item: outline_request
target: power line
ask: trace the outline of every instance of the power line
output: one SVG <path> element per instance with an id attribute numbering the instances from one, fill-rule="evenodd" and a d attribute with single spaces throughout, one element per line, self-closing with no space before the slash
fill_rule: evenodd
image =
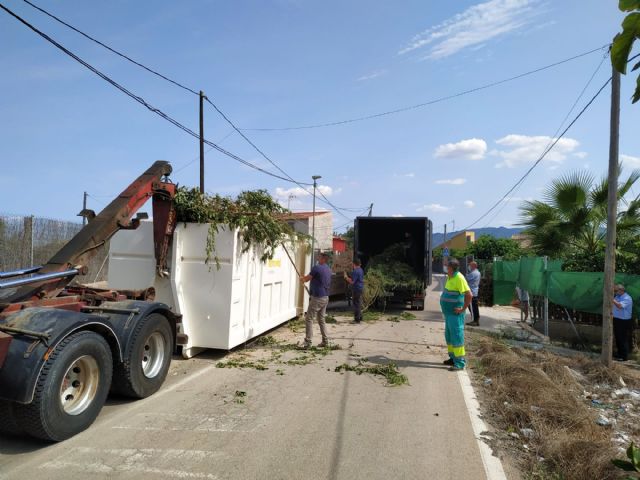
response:
<path id="1" fill-rule="evenodd" d="M 609 44 L 602 46 L 556 62 L 536 69 L 532 70 L 504 79 L 496 81 L 477 87 L 452 94 L 440 97 L 424 102 L 379 113 L 330 122 L 306 125 L 274 128 L 244 128 L 245 131 L 261 131 L 265 132 L 274 131 L 286 131 L 321 128 L 348 124 L 368 120 L 412 110 L 432 105 L 490 88 L 522 78 L 563 64 L 609 47 Z"/>
<path id="2" fill-rule="evenodd" d="M 179 87 L 196 95 L 200 93 L 142 64 L 91 36 L 87 34 L 56 16 L 27 0 L 22 0 L 27 4 L 53 19 L 95 43 L 107 49 L 113 53 L 148 71 L 149 72 Z"/>
<path id="3" fill-rule="evenodd" d="M 27 4 L 67 27 L 78 33 L 93 42 L 107 49 L 111 52 L 119 56 L 153 74 L 195 95 L 199 96 L 199 92 L 192 88 L 186 86 L 133 59 L 124 53 L 120 52 L 70 24 L 64 21 L 58 17 L 27 0 L 22 0 Z M 220 109 L 206 96 L 205 99 L 222 117 L 232 128 L 264 158 L 286 177 L 291 182 L 296 184 L 309 193 L 311 193 L 303 186 L 311 186 L 311 183 L 298 182 L 279 166 L 242 132 L 229 118 L 224 112 Z M 332 204 L 322 192 L 319 192 L 325 202 L 330 206 L 338 213 L 344 216 L 338 207 Z M 191 162 L 179 168 L 176 173 L 184 169 L 193 162 Z M 283 177 L 276 176 L 278 179 Z"/>
<path id="4" fill-rule="evenodd" d="M 207 98 L 208 102 L 242 135 L 240 130 L 249 131 L 281 131 L 320 128 L 345 124 L 366 120 L 411 110 L 431 105 L 510 82 L 563 64 L 611 46 L 608 44 L 544 66 L 510 77 L 477 87 L 417 104 L 388 111 L 339 121 L 308 125 L 276 128 L 249 128 L 239 129 Z M 22 0 L 27 4 L 56 21 L 115 54 L 166 81 L 199 97 L 199 92 L 139 62 L 90 35 L 84 32 L 28 0 Z M 271 163 L 274 163 L 256 147 L 250 140 L 243 135 L 245 139 L 262 155 Z M 274 164 L 275 168 L 281 169 Z"/>
<path id="5" fill-rule="evenodd" d="M 141 97 L 136 95 L 115 81 L 86 62 L 46 34 L 35 27 L 0 3 L 0 7 L 9 14 L 33 31 L 85 67 L 131 98 L 162 118 L 195 138 L 201 138 L 197 133 L 150 104 Z M 275 178 L 288 182 L 298 183 L 288 178 L 270 172 L 226 150 L 213 142 L 203 139 L 204 143 L 212 147 L 221 153 L 255 170 Z"/>
<path id="6" fill-rule="evenodd" d="M 584 113 L 612 80 L 611 76 L 609 78 L 583 108 L 564 130 L 542 154 L 536 161 L 514 185 L 487 211 L 475 221 L 462 230 L 468 230 L 488 215 L 492 211 L 512 192 L 522 183 L 535 168 L 546 156 L 564 136 L 568 131 Z"/>
<path id="7" fill-rule="evenodd" d="M 553 140 L 558 134 L 583 96 L 604 63 L 608 56 L 608 51 L 603 57 L 582 90 L 550 139 L 548 143 L 543 151 L 549 148 Z M 495 219 L 504 209 L 508 202 L 503 202 L 502 206 L 500 207 L 492 217 L 484 226 L 484 228 L 491 224 Z M 522 185 L 522 183 L 512 192 L 515 193 Z"/>

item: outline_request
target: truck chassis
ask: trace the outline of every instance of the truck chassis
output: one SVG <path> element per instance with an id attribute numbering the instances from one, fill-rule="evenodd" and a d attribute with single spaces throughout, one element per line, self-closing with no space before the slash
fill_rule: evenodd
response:
<path id="1" fill-rule="evenodd" d="M 89 220 L 87 225 L 44 265 L 0 273 L 0 433 L 24 434 L 48 441 L 62 441 L 88 428 L 99 414 L 109 393 L 135 398 L 144 398 L 156 392 L 165 380 L 176 345 L 179 341 L 180 318 L 164 304 L 152 301 L 153 291 L 120 292 L 87 288 L 69 283 L 75 278 L 85 273 L 89 260 L 119 229 L 136 229 L 144 215 L 133 216 L 149 198 L 153 199 L 154 241 L 157 275 L 166 276 L 166 258 L 176 219 L 173 201 L 176 186 L 167 179 L 172 170 L 168 162 L 158 161 L 130 185 L 98 215 L 88 209 L 80 213 Z"/>

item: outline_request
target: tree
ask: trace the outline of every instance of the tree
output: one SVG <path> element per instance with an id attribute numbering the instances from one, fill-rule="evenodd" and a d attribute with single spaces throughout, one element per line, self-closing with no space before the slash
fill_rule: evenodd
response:
<path id="1" fill-rule="evenodd" d="M 472 255 L 478 259 L 490 260 L 494 257 L 502 257 L 507 260 L 519 258 L 527 253 L 518 242 L 512 239 L 502 238 L 497 238 L 490 235 L 482 235 L 473 243 L 468 246 L 466 250 L 466 255 Z"/>
<path id="2" fill-rule="evenodd" d="M 355 233 L 354 228 L 351 226 L 347 228 L 346 232 L 340 235 L 347 243 L 347 247 L 350 251 L 354 249 L 354 239 Z"/>
<path id="3" fill-rule="evenodd" d="M 640 38 L 640 0 L 619 0 L 619 9 L 624 12 L 632 12 L 627 15 L 622 23 L 622 31 L 615 36 L 611 49 L 611 61 L 614 68 L 622 74 L 626 74 L 630 54 L 635 40 Z M 632 98 L 632 103 L 636 103 L 640 98 L 640 76 L 639 76 L 634 94 Z M 632 67 L 632 72 L 640 67 L 640 61 Z"/>
<path id="4" fill-rule="evenodd" d="M 544 201 L 525 201 L 520 208 L 523 220 L 524 232 L 531 237 L 532 247 L 536 254 L 567 258 L 588 270 L 597 267 L 604 254 L 604 243 L 606 236 L 607 208 L 607 178 L 596 181 L 590 173 L 583 171 L 576 171 L 553 181 L 543 195 Z M 621 252 L 629 252 L 636 243 L 635 236 L 640 230 L 640 201 L 637 197 L 628 202 L 624 198 L 640 177 L 640 171 L 633 171 L 626 180 L 619 182 L 618 199 L 619 204 L 617 225 L 618 245 Z"/>

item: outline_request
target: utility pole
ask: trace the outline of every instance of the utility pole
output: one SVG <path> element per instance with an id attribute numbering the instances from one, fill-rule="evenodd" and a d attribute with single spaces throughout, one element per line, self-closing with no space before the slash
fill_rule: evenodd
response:
<path id="1" fill-rule="evenodd" d="M 603 295 L 603 306 L 602 345 L 601 362 L 607 366 L 612 366 L 612 339 L 613 321 L 612 316 L 613 292 L 615 277 L 616 222 L 617 212 L 619 141 L 620 91 L 620 73 L 612 67 L 612 89 L 611 100 L 610 133 L 609 165 L 608 172 L 608 192 L 607 223 Z"/>
<path id="2" fill-rule="evenodd" d="M 369 207 L 368 216 L 371 217 L 372 215 L 372 211 L 374 203 L 371 203 Z"/>
<path id="3" fill-rule="evenodd" d="M 204 194 L 205 190 L 204 183 L 204 115 L 203 111 L 205 94 L 201 90 L 199 93 L 199 134 L 200 156 L 200 193 Z"/>
<path id="4" fill-rule="evenodd" d="M 312 175 L 313 183 L 313 209 L 312 216 L 312 239 L 311 262 L 312 268 L 315 264 L 315 214 L 316 196 L 317 180 L 323 177 L 317 175 Z"/>
<path id="5" fill-rule="evenodd" d="M 444 247 L 446 247 L 447 237 L 447 225 L 445 222 L 444 229 L 444 239 L 443 243 Z"/>
<path id="6" fill-rule="evenodd" d="M 85 190 L 83 197 L 83 212 L 86 211 L 87 205 L 87 193 Z M 86 225 L 87 221 L 86 215 L 85 217 L 83 214 L 83 226 Z"/>
<path id="7" fill-rule="evenodd" d="M 288 199 L 287 209 L 290 210 L 290 204 L 292 199 L 296 198 L 296 196 L 292 194 L 289 194 Z"/>
<path id="8" fill-rule="evenodd" d="M 455 219 L 453 219 L 452 222 L 452 233 L 455 232 Z"/>

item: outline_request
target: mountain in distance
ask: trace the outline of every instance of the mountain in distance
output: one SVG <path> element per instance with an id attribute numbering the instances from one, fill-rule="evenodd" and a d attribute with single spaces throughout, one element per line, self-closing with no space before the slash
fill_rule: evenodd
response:
<path id="1" fill-rule="evenodd" d="M 522 228 L 493 227 L 492 227 L 487 228 L 473 229 L 468 230 L 475 232 L 475 237 L 476 239 L 483 235 L 489 235 L 498 238 L 511 238 L 512 235 L 519 234 L 522 230 Z M 444 233 L 439 232 L 437 233 L 433 233 L 432 238 L 434 248 L 444 242 Z M 462 232 L 462 231 L 451 232 L 447 232 L 447 238 L 450 239 L 454 236 Z"/>

